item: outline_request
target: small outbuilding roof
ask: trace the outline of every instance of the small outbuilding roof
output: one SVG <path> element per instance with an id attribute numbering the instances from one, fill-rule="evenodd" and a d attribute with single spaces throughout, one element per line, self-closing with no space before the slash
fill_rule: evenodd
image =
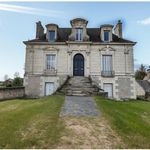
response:
<path id="1" fill-rule="evenodd" d="M 146 80 L 136 80 L 139 85 L 143 88 L 145 92 L 150 92 L 150 82 Z"/>

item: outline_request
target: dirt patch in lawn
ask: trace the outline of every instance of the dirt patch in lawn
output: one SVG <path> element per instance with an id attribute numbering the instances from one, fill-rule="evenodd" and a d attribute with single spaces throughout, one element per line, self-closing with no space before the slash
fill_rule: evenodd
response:
<path id="1" fill-rule="evenodd" d="M 16 109 L 19 109 L 17 108 L 21 105 L 17 104 L 10 104 L 12 105 L 4 106 L 4 107 L 0 109 L 0 112 L 7 112 L 12 111 Z"/>
<path id="2" fill-rule="evenodd" d="M 98 148 L 104 148 L 102 149 L 109 148 L 122 148 L 124 147 L 124 143 L 121 141 L 120 137 L 116 134 L 114 130 L 113 131 L 107 121 L 103 117 L 99 118 L 95 118 L 73 117 L 67 117 L 63 118 L 64 121 L 66 126 L 66 130 L 62 137 L 61 136 L 60 142 L 57 148 L 67 148 L 65 149 L 72 148 L 78 148 L 76 149 L 83 148 L 89 149 Z"/>

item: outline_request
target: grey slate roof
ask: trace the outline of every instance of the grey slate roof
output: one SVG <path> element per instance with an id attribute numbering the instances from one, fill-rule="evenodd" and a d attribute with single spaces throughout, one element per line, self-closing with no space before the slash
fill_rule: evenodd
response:
<path id="1" fill-rule="evenodd" d="M 68 38 L 71 33 L 71 28 L 58 28 L 58 37 L 56 41 L 57 42 L 63 42 L 68 41 Z M 98 28 L 87 28 L 87 34 L 89 35 L 90 39 L 90 41 L 95 42 L 102 42 L 102 40 L 100 38 L 100 33 L 99 35 L 100 29 Z M 133 44 L 136 42 L 131 41 L 121 38 L 120 38 L 114 34 L 113 33 L 112 40 L 113 38 L 112 42 L 128 43 L 133 43 Z M 35 39 L 27 41 L 25 42 L 47 42 L 46 35 L 45 33 L 43 36 L 38 39 Z"/>
<path id="2" fill-rule="evenodd" d="M 150 92 L 150 82 L 149 82 L 146 80 L 136 80 L 139 85 L 143 88 L 145 92 Z"/>

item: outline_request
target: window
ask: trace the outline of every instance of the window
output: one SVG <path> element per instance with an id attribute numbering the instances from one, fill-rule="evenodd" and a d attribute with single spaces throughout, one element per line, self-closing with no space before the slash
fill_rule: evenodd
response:
<path id="1" fill-rule="evenodd" d="M 49 39 L 48 37 L 49 41 L 55 41 L 56 37 L 55 39 L 55 31 L 54 30 L 50 30 L 49 33 Z"/>
<path id="2" fill-rule="evenodd" d="M 103 87 L 104 91 L 108 93 L 108 97 L 111 98 L 113 97 L 113 84 L 109 83 L 104 83 Z"/>
<path id="3" fill-rule="evenodd" d="M 76 31 L 76 40 L 78 41 L 82 41 L 83 37 L 83 29 L 79 28 L 77 28 Z"/>
<path id="4" fill-rule="evenodd" d="M 109 40 L 109 35 L 110 31 L 109 30 L 105 30 L 104 33 L 104 41 L 108 42 Z"/>
<path id="5" fill-rule="evenodd" d="M 56 68 L 56 55 L 54 54 L 50 54 L 46 55 L 46 69 L 53 70 L 57 69 Z"/>
<path id="6" fill-rule="evenodd" d="M 45 96 L 47 96 L 53 94 L 54 90 L 54 83 L 50 82 L 46 82 L 45 85 Z"/>
<path id="7" fill-rule="evenodd" d="M 112 70 L 112 55 L 103 55 L 102 58 L 102 75 L 105 76 L 113 76 L 114 72 Z"/>

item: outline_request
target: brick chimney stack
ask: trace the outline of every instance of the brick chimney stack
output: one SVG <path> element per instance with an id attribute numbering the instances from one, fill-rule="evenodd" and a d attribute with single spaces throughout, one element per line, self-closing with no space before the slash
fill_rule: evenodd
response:
<path id="1" fill-rule="evenodd" d="M 44 29 L 40 21 L 36 22 L 36 39 L 38 39 L 42 36 L 44 35 Z"/>
<path id="2" fill-rule="evenodd" d="M 120 38 L 122 38 L 122 24 L 121 20 L 118 20 L 118 22 L 114 30 L 115 35 L 116 35 Z"/>

